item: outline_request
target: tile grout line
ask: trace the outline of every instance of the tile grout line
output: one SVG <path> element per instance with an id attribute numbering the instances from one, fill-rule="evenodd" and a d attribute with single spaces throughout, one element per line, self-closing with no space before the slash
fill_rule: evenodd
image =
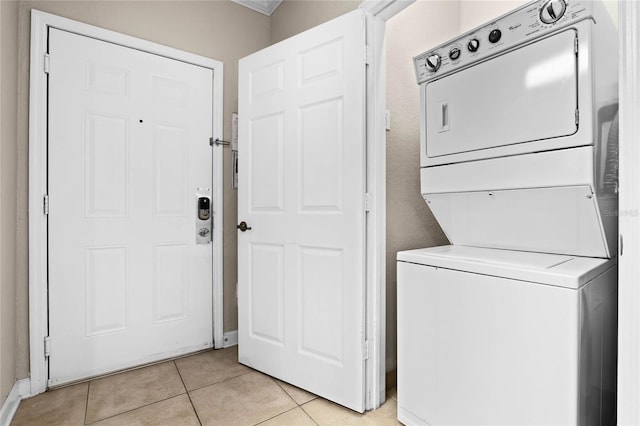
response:
<path id="1" fill-rule="evenodd" d="M 85 423 L 85 426 L 93 424 L 122 415 L 144 408 L 148 407 L 155 404 L 167 401 L 185 394 L 189 394 L 185 390 L 185 393 L 178 394 L 146 404 L 112 415 L 102 418 L 96 420 L 90 423 Z"/>
<path id="2" fill-rule="evenodd" d="M 193 389 L 187 390 L 187 393 L 192 392 L 206 388 L 211 386 L 218 385 L 227 381 L 249 374 L 253 372 L 255 372 L 255 370 L 250 370 L 250 371 L 240 374 L 236 376 L 226 378 L 220 381 L 201 386 Z M 186 386 L 185 384 L 185 388 L 186 390 Z"/>
<path id="3" fill-rule="evenodd" d="M 267 375 L 266 376 L 271 378 L 282 391 L 299 407 L 300 407 L 300 405 L 280 384 L 277 379 L 274 379 L 274 378 Z"/>
<path id="4" fill-rule="evenodd" d="M 119 413 L 102 418 L 96 420 L 90 423 L 86 423 L 86 417 L 88 409 L 85 412 L 85 426 L 99 422 L 108 419 L 112 418 L 128 413 L 132 412 L 136 410 L 151 406 L 152 405 L 172 399 L 184 394 L 188 394 L 185 387 L 183 382 L 183 387 L 185 392 L 169 396 L 165 398 L 142 405 Z M 159 364 L 173 362 L 176 369 L 181 380 L 182 381 L 179 371 L 174 361 L 165 361 Z M 101 377 L 94 380 L 99 380 L 103 378 Z M 89 384 L 94 381 L 90 380 Z"/>
<path id="5" fill-rule="evenodd" d="M 311 419 L 314 424 L 319 425 L 315 420 L 302 406 L 313 401 L 321 397 L 315 395 L 315 397 L 309 401 L 304 402 L 303 404 L 299 404 L 283 387 L 278 381 L 278 380 L 272 378 L 279 387 L 297 404 L 297 408 L 299 408 L 303 411 L 305 415 Z"/>
<path id="6" fill-rule="evenodd" d="M 301 407 L 297 406 L 296 406 L 291 408 L 290 409 L 280 413 L 268 418 L 261 421 L 255 424 L 254 426 L 257 426 L 275 418 L 285 414 L 294 410 Z"/>
<path id="7" fill-rule="evenodd" d="M 52 390 L 58 390 L 87 383 L 87 390 L 85 402 L 85 409 L 82 424 L 86 426 L 122 415 L 159 403 L 164 402 L 182 395 L 186 394 L 193 408 L 199 423 L 202 424 L 194 405 L 189 392 L 187 389 L 179 369 L 176 362 L 189 357 L 214 351 L 210 349 L 184 355 L 170 359 L 160 361 L 104 375 L 98 376 L 92 378 L 58 387 Z M 88 423 L 88 410 L 91 387 L 93 382 L 106 378 L 163 364 L 163 363 L 172 362 L 177 371 L 183 385 L 184 392 L 161 399 L 102 418 L 96 419 Z M 194 391 L 222 383 L 228 380 L 243 376 L 252 372 L 258 371 L 250 368 L 249 371 L 230 377 L 218 382 L 196 388 L 190 391 Z"/>
<path id="8" fill-rule="evenodd" d="M 308 401 L 308 402 L 302 405 L 300 405 L 300 407 L 303 411 L 315 424 L 319 426 L 319 423 L 305 410 L 304 405 L 308 404 L 309 403 L 313 401 Z"/>
<path id="9" fill-rule="evenodd" d="M 302 408 L 300 404 L 284 389 L 277 379 L 268 375 L 264 373 L 258 372 L 266 377 L 270 378 L 296 405 L 290 409 L 282 412 L 271 417 L 261 421 L 255 424 L 254 426 L 257 426 L 275 418 L 285 414 L 294 410 L 298 408 Z M 303 411 L 308 417 L 311 417 L 307 413 Z M 312 418 L 311 420 L 318 425 Z"/>
<path id="10" fill-rule="evenodd" d="M 201 421 L 197 410 L 191 398 L 190 392 L 187 388 L 179 368 L 174 360 L 173 362 L 176 369 L 178 373 L 184 388 L 187 396 L 194 412 L 196 416 L 198 423 L 202 426 L 202 421 Z"/>

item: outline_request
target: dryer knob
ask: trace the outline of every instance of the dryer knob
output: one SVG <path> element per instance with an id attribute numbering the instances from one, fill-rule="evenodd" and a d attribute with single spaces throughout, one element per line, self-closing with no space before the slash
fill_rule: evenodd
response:
<path id="1" fill-rule="evenodd" d="M 470 52 L 475 52 L 479 49 L 480 43 L 480 41 L 476 38 L 474 38 L 468 41 L 467 47 Z"/>
<path id="2" fill-rule="evenodd" d="M 565 0 L 548 0 L 542 7 L 540 11 L 540 19 L 543 23 L 548 24 L 552 24 L 556 22 L 562 18 L 566 11 L 567 5 Z"/>
<path id="3" fill-rule="evenodd" d="M 440 67 L 441 63 L 441 59 L 440 55 L 436 54 L 432 54 L 427 57 L 425 62 L 426 64 L 427 69 L 431 72 L 436 72 Z"/>
<path id="4" fill-rule="evenodd" d="M 493 29 L 490 33 L 488 38 L 491 43 L 497 43 L 501 38 L 501 30 L 499 29 Z"/>

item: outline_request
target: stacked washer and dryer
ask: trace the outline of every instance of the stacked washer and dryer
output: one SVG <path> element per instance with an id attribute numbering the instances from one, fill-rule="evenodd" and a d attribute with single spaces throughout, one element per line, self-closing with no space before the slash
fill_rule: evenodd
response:
<path id="1" fill-rule="evenodd" d="M 540 424 L 549 425 L 615 425 L 617 333 L 617 179 L 618 33 L 601 1 L 569 0 L 537 0 L 414 58 L 422 105 L 420 190 L 452 245 L 398 252 L 398 418 L 403 424 L 456 425 Z"/>

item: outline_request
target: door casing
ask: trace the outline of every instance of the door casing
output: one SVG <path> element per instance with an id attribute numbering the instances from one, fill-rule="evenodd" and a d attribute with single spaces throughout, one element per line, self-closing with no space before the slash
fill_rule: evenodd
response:
<path id="1" fill-rule="evenodd" d="M 640 424 L 640 333 L 640 268 L 637 260 L 640 253 L 640 228 L 638 218 L 640 210 L 640 169 L 638 165 L 640 158 L 640 146 L 637 141 L 640 136 L 640 124 L 637 119 L 640 112 L 640 86 L 637 81 L 640 70 L 640 58 L 636 53 L 640 38 L 638 27 L 640 23 L 640 3 L 632 1 L 619 1 L 619 9 L 619 65 L 620 79 L 619 94 L 620 127 L 619 180 L 620 184 L 619 201 L 619 255 L 618 266 L 619 270 L 618 345 L 618 393 L 617 420 L 620 425 Z"/>
<path id="2" fill-rule="evenodd" d="M 377 408 L 384 403 L 386 396 L 385 381 L 387 364 L 395 366 L 395 354 L 386 354 L 386 131 L 385 127 L 386 103 L 386 47 L 385 42 L 386 22 L 412 4 L 416 0 L 364 0 L 359 6 L 366 14 L 366 54 L 367 58 L 366 77 L 366 192 L 371 195 L 368 201 L 369 211 L 367 215 L 366 224 L 365 315 L 365 331 L 368 342 L 368 358 L 365 363 L 365 409 L 369 410 Z"/>
<path id="3" fill-rule="evenodd" d="M 31 19 L 30 96 L 29 127 L 29 307 L 31 396 L 46 391 L 48 375 L 48 362 L 45 356 L 45 338 L 48 334 L 47 281 L 47 217 L 44 211 L 44 197 L 47 192 L 47 62 L 46 58 L 49 26 L 82 35 L 203 67 L 213 69 L 213 139 L 223 138 L 223 66 L 222 62 L 100 28 L 36 10 L 32 10 Z M 223 146 L 213 145 L 212 150 L 213 180 L 212 184 L 213 218 L 213 330 L 214 348 L 223 347 L 223 248 L 222 235 L 223 213 L 222 173 L 223 161 Z"/>

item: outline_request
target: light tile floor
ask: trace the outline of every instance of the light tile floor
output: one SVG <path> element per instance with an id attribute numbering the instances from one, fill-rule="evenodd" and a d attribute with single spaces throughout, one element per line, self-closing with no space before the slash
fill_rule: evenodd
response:
<path id="1" fill-rule="evenodd" d="M 99 426 L 134 425 L 168 425 L 172 426 L 207 425 L 301 425 L 398 425 L 396 410 L 397 404 L 395 390 L 388 392 L 386 403 L 379 409 L 361 414 L 357 413 L 237 363 L 237 348 L 229 348 L 201 353 L 51 391 L 22 401 L 12 421 L 12 425 L 94 425 Z"/>

